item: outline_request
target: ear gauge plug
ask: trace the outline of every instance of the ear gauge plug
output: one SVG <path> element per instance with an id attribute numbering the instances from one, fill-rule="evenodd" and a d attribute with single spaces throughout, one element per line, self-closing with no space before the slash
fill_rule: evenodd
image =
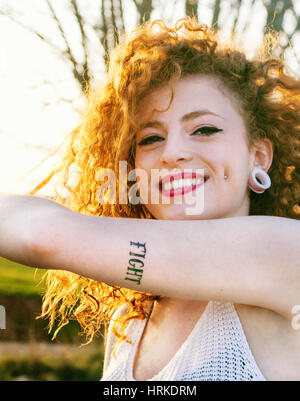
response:
<path id="1" fill-rule="evenodd" d="M 253 192 L 260 194 L 262 194 L 266 189 L 270 188 L 271 184 L 271 180 L 269 176 L 263 169 L 259 168 L 253 168 L 253 169 L 250 174 L 250 176 L 248 180 L 248 185 Z"/>

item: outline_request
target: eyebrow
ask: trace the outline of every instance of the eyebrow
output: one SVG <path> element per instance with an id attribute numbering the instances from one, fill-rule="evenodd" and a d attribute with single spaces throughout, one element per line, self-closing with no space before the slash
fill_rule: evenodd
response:
<path id="1" fill-rule="evenodd" d="M 223 117 L 215 113 L 210 111 L 211 110 L 201 109 L 203 110 L 199 110 L 188 113 L 181 117 L 180 121 L 181 123 L 185 122 L 190 121 L 200 116 L 205 115 L 213 115 L 218 117 L 222 119 L 224 119 Z M 163 123 L 157 120 L 152 120 L 154 121 L 149 121 L 144 123 L 140 126 L 139 131 L 140 131 L 146 128 L 159 128 L 163 127 Z"/>

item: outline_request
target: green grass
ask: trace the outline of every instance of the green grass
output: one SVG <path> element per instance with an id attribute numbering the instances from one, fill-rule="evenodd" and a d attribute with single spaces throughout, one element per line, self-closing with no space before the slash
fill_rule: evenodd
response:
<path id="1" fill-rule="evenodd" d="M 13 381 L 19 379 L 33 381 L 39 380 L 46 381 L 50 380 L 69 381 L 73 380 L 80 381 L 99 381 L 102 376 L 102 372 L 104 356 L 104 349 L 103 344 L 97 343 L 80 348 L 73 348 L 72 351 L 66 351 L 63 356 L 55 352 L 55 345 L 51 354 L 44 355 L 33 349 L 30 353 L 22 356 L 14 355 L 8 355 L 0 356 L 0 381 Z"/>
<path id="2" fill-rule="evenodd" d="M 41 295 L 44 289 L 44 281 L 40 283 L 43 276 L 46 272 L 46 270 L 33 268 L 16 263 L 1 257 L 0 258 L 0 294 L 3 295 L 33 296 Z"/>
<path id="3" fill-rule="evenodd" d="M 42 354 L 37 351 L 39 347 L 32 347 L 32 335 L 35 335 L 35 342 L 49 343 L 54 331 L 49 335 L 46 329 L 46 322 L 39 320 L 35 320 L 35 316 L 40 313 L 40 306 L 45 285 L 44 279 L 41 284 L 42 277 L 46 274 L 46 270 L 33 268 L 16 263 L 0 257 L 0 303 L 6 307 L 7 313 L 7 329 L 2 331 L 1 342 L 20 341 L 20 349 L 24 348 L 29 341 L 27 337 L 31 334 L 30 338 L 32 351 L 22 355 L 17 350 L 14 354 L 0 355 L 0 381 L 7 380 L 92 380 L 98 381 L 102 376 L 102 367 L 104 356 L 104 347 L 102 339 L 94 339 L 93 343 L 79 349 L 75 349 L 63 355 L 55 353 L 56 347 L 51 348 L 51 353 Z M 85 342 L 85 338 L 78 338 L 79 328 L 77 322 L 71 321 L 59 333 L 56 341 L 60 344 L 73 344 Z"/>

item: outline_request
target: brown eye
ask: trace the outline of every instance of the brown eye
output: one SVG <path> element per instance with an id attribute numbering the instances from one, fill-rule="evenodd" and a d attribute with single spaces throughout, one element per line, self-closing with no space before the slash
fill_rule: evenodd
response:
<path id="1" fill-rule="evenodd" d="M 215 127 L 209 126 L 203 126 L 194 131 L 191 135 L 201 135 L 208 136 L 218 132 L 223 131 L 222 129 L 219 129 Z"/>
<path id="2" fill-rule="evenodd" d="M 154 136 L 150 136 L 146 138 L 145 138 L 138 143 L 139 146 L 148 145 L 158 141 L 159 142 L 164 140 L 165 139 L 161 137 L 156 135 L 152 135 Z"/>

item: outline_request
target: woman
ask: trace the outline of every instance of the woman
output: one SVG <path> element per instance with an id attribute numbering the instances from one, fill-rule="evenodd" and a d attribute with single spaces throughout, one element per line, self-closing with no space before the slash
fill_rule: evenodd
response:
<path id="1" fill-rule="evenodd" d="M 31 266 L 49 269 L 42 316 L 50 318 L 50 328 L 60 316 L 59 329 L 75 316 L 90 339 L 100 331 L 102 323 L 110 322 L 107 335 L 103 380 L 300 380 L 300 332 L 297 328 L 297 307 L 300 303 L 299 198 L 300 146 L 299 81 L 285 70 L 283 61 L 262 54 L 251 61 L 232 44 L 224 45 L 214 31 L 189 19 L 183 19 L 170 29 L 161 21 L 141 26 L 124 40 L 112 53 L 106 87 L 90 92 L 87 110 L 79 127 L 72 134 L 61 165 L 29 194 L 34 194 L 58 172 L 63 173 L 63 187 L 70 191 L 65 203 L 58 192 L 57 203 L 32 196 L 2 196 L 0 208 L 2 227 L 0 235 L 0 255 Z M 75 181 L 69 182 L 71 166 L 76 168 Z M 132 169 L 139 178 L 138 185 L 133 183 Z"/>

